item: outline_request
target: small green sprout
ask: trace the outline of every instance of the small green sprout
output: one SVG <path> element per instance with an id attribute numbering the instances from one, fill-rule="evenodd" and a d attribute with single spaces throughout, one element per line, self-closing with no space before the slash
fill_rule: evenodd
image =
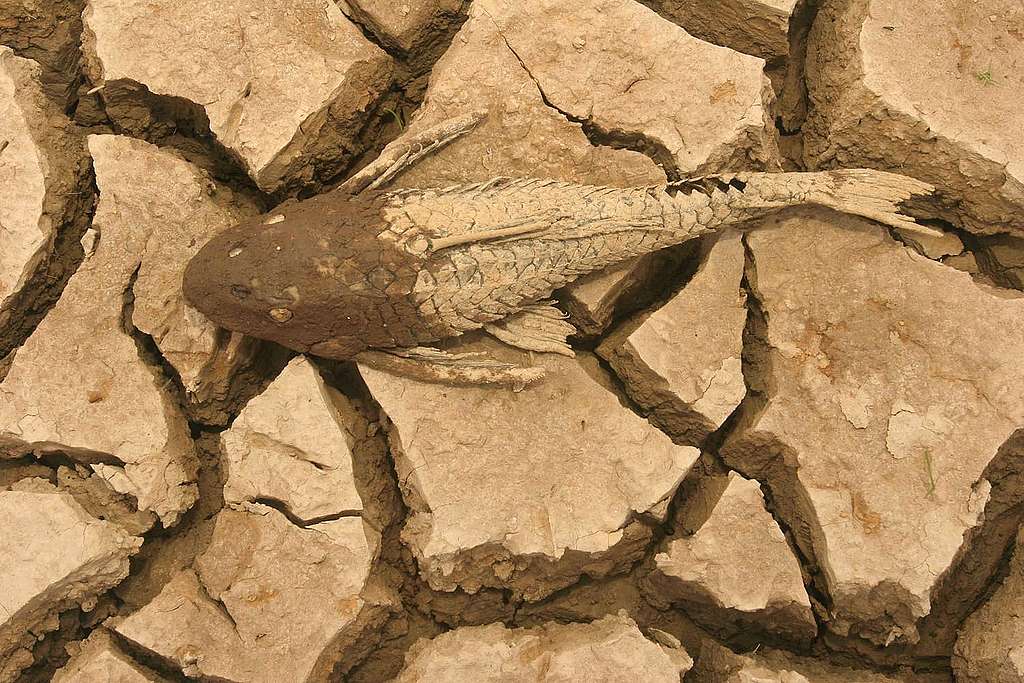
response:
<path id="1" fill-rule="evenodd" d="M 392 117 L 398 125 L 401 132 L 404 132 L 405 128 L 405 121 L 403 116 L 398 112 L 393 109 L 389 108 L 384 108 L 384 112 Z"/>
<path id="2" fill-rule="evenodd" d="M 934 474 L 931 453 L 930 449 L 925 448 L 923 452 L 923 457 L 925 469 L 927 476 L 927 493 L 928 497 L 933 497 L 936 489 L 936 482 Z"/>

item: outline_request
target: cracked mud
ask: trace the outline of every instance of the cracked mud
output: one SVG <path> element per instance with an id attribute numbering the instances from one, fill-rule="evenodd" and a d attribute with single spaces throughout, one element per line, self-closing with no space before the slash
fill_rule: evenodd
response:
<path id="1" fill-rule="evenodd" d="M 1020 93 L 1024 88 L 1024 10 L 1012 0 L 900 3 L 871 0 L 521 0 L 227 0 L 6 0 L 0 4 L 0 682 L 580 681 L 1024 683 L 1024 204 Z M 470 358 L 479 386 L 437 382 L 419 354 L 384 361 L 315 343 L 308 355 L 222 327 L 184 297 L 182 279 L 193 257 L 239 224 L 264 224 L 264 237 L 295 204 L 392 162 L 395 149 L 417 159 L 382 189 L 399 192 L 382 211 L 396 244 L 411 226 L 427 226 L 450 255 L 450 285 L 423 277 L 436 324 L 460 333 L 427 359 L 453 368 Z M 792 208 L 606 267 L 572 282 L 551 278 L 552 301 L 506 323 L 472 312 L 507 279 L 533 277 L 503 246 L 464 257 L 458 236 L 515 207 L 545 215 L 564 239 L 586 213 L 567 211 L 577 187 L 650 211 L 655 191 L 618 192 L 716 174 L 857 169 L 897 172 L 936 186 L 936 199 L 900 206 L 931 227 L 926 233 L 818 207 Z M 707 179 L 674 186 L 700 221 L 716 218 L 717 198 L 761 191 Z M 280 287 L 267 329 L 293 321 L 299 288 Z M 544 189 L 500 181 L 461 199 L 443 188 L 504 177 L 545 179 Z M 423 135 L 462 119 L 474 124 L 437 149 Z M 366 283 L 383 291 L 403 285 L 377 260 Z M 255 275 L 247 290 L 267 289 L 270 272 Z M 344 269 L 343 249 L 319 269 Z"/>

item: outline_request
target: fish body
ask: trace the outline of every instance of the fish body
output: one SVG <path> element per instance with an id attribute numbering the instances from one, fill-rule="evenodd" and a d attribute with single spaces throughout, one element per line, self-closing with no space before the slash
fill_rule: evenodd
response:
<path id="1" fill-rule="evenodd" d="M 510 316 L 587 273 L 792 206 L 815 204 L 875 219 L 895 227 L 920 228 L 899 212 L 901 203 L 933 191 L 930 186 L 912 179 L 877 171 L 847 170 L 816 173 L 753 173 L 701 178 L 658 187 L 620 188 L 581 185 L 551 180 L 498 178 L 488 182 L 437 189 L 405 189 L 354 195 L 338 191 L 283 205 L 267 215 L 225 231 L 211 239 L 190 262 L 184 277 L 184 292 L 190 303 L 222 327 L 276 342 L 297 351 L 346 360 L 364 350 L 415 347 L 462 334 Z"/>

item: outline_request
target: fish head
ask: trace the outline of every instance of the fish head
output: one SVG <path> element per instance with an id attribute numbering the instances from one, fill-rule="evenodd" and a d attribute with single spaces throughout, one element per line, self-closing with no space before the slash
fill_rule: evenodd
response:
<path id="1" fill-rule="evenodd" d="M 376 236 L 382 228 L 369 215 L 331 197 L 284 204 L 268 214 L 246 221 L 214 236 L 192 257 L 183 274 L 183 289 L 186 300 L 218 326 L 261 339 L 270 340 L 297 351 L 346 359 L 369 347 L 374 339 L 365 326 L 365 319 L 373 319 L 371 308 L 380 305 L 379 298 L 363 296 L 353 286 L 363 277 L 359 263 L 360 255 L 379 248 Z"/>

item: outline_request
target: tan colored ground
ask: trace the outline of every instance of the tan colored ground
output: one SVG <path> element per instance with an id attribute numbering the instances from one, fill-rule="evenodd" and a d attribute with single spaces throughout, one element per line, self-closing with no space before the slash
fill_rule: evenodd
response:
<path id="1" fill-rule="evenodd" d="M 579 0 L 228 0 L 0 0 L 0 683 L 407 681 L 683 681 L 687 683 L 1018 683 L 1024 681 L 1024 220 L 1021 126 L 1024 11 L 1014 0 L 892 2 L 885 0 Z M 233 225 L 335 186 L 378 157 L 383 147 L 463 115 L 481 117 L 472 130 L 395 177 L 392 186 L 436 188 L 512 175 L 612 187 L 647 187 L 717 173 L 871 167 L 909 175 L 936 185 L 939 201 L 907 207 L 939 229 L 930 236 L 806 207 L 617 264 L 552 293 L 578 333 L 568 339 L 575 356 L 517 350 L 479 331 L 442 344 L 450 352 L 479 352 L 547 374 L 531 386 L 454 386 L 360 362 L 325 361 L 219 328 L 183 298 L 182 275 L 193 254 Z"/>

